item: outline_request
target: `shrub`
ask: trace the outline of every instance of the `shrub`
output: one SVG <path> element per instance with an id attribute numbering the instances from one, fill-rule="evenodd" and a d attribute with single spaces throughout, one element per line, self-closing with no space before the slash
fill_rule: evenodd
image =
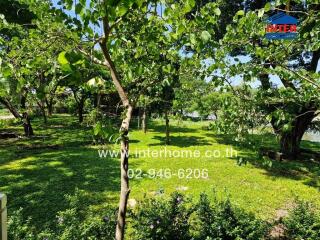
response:
<path id="1" fill-rule="evenodd" d="M 262 239 L 266 234 L 268 230 L 268 225 L 263 221 L 258 219 L 252 214 L 246 213 L 242 210 L 232 205 L 229 199 L 219 201 L 215 198 L 212 206 L 208 199 L 207 195 L 201 194 L 199 202 L 197 208 L 196 217 L 198 224 L 198 233 L 195 238 L 200 240 L 211 239 L 238 239 L 236 240 L 244 239 L 248 240 L 253 239 Z"/>
<path id="2" fill-rule="evenodd" d="M 19 210 L 11 215 L 9 219 L 8 229 L 10 240 L 93 240 L 97 239 L 102 240 L 109 240 L 114 239 L 116 222 L 116 211 L 112 208 L 109 207 L 104 213 L 104 217 L 92 217 L 89 212 L 89 217 L 86 207 L 84 193 L 81 191 L 77 190 L 75 196 L 66 196 L 69 202 L 70 208 L 64 211 L 59 212 L 57 216 L 55 227 L 44 227 L 45 230 L 39 233 L 31 224 L 32 220 L 31 218 L 25 220 L 22 214 L 22 209 Z"/>
<path id="3" fill-rule="evenodd" d="M 188 207 L 191 200 L 178 193 L 173 193 L 168 200 L 161 197 L 149 198 L 144 201 L 139 203 L 137 209 L 130 213 L 133 220 L 132 225 L 134 230 L 132 239 L 142 240 L 155 239 L 176 240 L 174 239 L 184 240 L 191 239 L 189 228 L 191 227 L 188 222 L 189 218 L 193 211 L 192 207 Z"/>
<path id="4" fill-rule="evenodd" d="M 296 200 L 296 205 L 294 209 L 292 209 L 287 217 L 283 219 L 283 223 L 286 231 L 286 235 L 288 239 L 297 239 L 312 240 L 316 240 L 320 239 L 320 217 L 313 207 L 311 203 L 305 202 L 300 200 Z"/>
<path id="5" fill-rule="evenodd" d="M 199 240 L 220 239 L 235 239 L 239 240 L 244 239 L 248 240 L 252 239 L 256 240 L 264 237 L 268 231 L 268 225 L 262 221 L 255 218 L 254 215 L 245 213 L 232 205 L 229 199 L 222 201 L 215 200 L 213 206 L 209 201 L 207 195 L 202 194 L 199 201 L 196 205 L 192 206 L 192 200 L 178 193 L 173 193 L 169 199 L 162 197 L 158 197 L 155 199 L 148 199 L 143 202 L 133 211 L 132 216 L 133 221 L 132 225 L 134 230 L 132 239 L 164 239 L 168 240 L 179 239 L 195 239 Z"/>
<path id="6" fill-rule="evenodd" d="M 22 213 L 22 209 L 19 209 L 12 214 L 8 221 L 8 238 L 14 240 L 28 240 L 35 239 L 34 233 L 34 229 L 31 226 L 30 221 L 31 223 L 31 217 L 26 220 L 25 220 Z"/>
<path id="7" fill-rule="evenodd" d="M 207 195 L 202 194 L 199 201 L 195 204 L 192 199 L 176 192 L 167 197 L 162 194 L 151 198 L 147 198 L 137 204 L 135 208 L 129 211 L 128 224 L 128 239 L 141 240 L 209 240 L 213 239 L 218 240 L 252 240 L 264 239 L 269 229 L 266 223 L 245 212 L 231 204 L 229 199 L 219 201 L 215 198 L 212 204 L 209 200 Z M 78 190 L 74 196 L 67 196 L 70 205 L 69 209 L 58 213 L 55 226 L 38 233 L 31 225 L 31 219 L 24 221 L 20 210 L 10 218 L 9 231 L 11 240 L 92 240 L 96 239 L 103 240 L 109 240 L 114 239 L 116 222 L 116 211 L 111 208 L 107 209 L 103 217 L 93 217 L 93 213 L 88 216 L 87 208 L 83 208 L 89 204 L 82 192 Z M 315 226 L 314 223 L 316 219 L 313 215 L 307 215 L 311 221 L 301 221 L 304 217 L 300 217 L 296 221 L 304 223 L 304 231 L 308 231 L 308 224 Z M 292 220 L 288 219 L 286 223 L 291 223 L 292 227 L 287 229 L 293 229 L 299 225 Z M 316 231 L 320 228 L 311 228 Z M 317 236 L 315 232 L 311 236 Z M 305 216 L 306 211 L 302 211 Z M 317 239 L 315 238 L 305 238 L 308 239 Z"/>

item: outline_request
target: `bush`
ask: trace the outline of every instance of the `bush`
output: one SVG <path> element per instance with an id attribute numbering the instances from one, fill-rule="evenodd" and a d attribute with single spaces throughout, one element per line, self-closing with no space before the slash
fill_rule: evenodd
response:
<path id="1" fill-rule="evenodd" d="M 254 215 L 245 212 L 231 203 L 230 199 L 220 200 L 215 199 L 211 202 L 206 194 L 201 194 L 200 199 L 196 203 L 191 199 L 179 193 L 174 193 L 167 197 L 162 194 L 139 202 L 135 208 L 129 211 L 127 235 L 129 239 L 140 240 L 251 240 L 268 239 L 268 234 L 271 228 L 271 224 L 258 219 Z M 114 239 L 115 232 L 117 211 L 113 208 L 109 208 L 105 211 L 103 216 L 97 217 L 92 213 L 88 215 L 88 210 L 83 206 L 88 206 L 88 197 L 84 192 L 78 190 L 74 196 L 67 196 L 70 205 L 69 209 L 58 213 L 56 223 L 39 233 L 32 225 L 32 219 L 24 219 L 21 209 L 11 216 L 9 220 L 9 240 L 16 240 L 109 240 Z M 285 239 L 308 240 L 316 240 L 320 239 L 320 216 L 309 202 L 297 201 L 296 207 L 291 211 L 287 217 L 281 220 L 285 234 Z"/>
<path id="2" fill-rule="evenodd" d="M 219 201 L 215 198 L 212 206 L 208 199 L 207 195 L 202 194 L 199 201 L 196 214 L 198 221 L 198 233 L 195 239 L 235 239 L 239 240 L 242 239 L 251 240 L 262 239 L 266 234 L 268 230 L 268 225 L 263 221 L 258 219 L 252 214 L 245 213 L 244 211 L 232 205 L 229 199 Z"/>
<path id="3" fill-rule="evenodd" d="M 222 201 L 215 200 L 213 205 L 210 204 L 207 195 L 202 194 L 199 201 L 196 205 L 192 205 L 192 200 L 178 193 L 173 193 L 169 199 L 161 197 L 148 199 L 138 205 L 137 209 L 133 210 L 132 217 L 134 221 L 132 225 L 134 229 L 132 239 L 163 239 L 167 240 L 180 239 L 194 239 L 198 240 L 221 239 L 235 239 L 239 240 L 244 239 L 248 240 L 252 239 L 256 240 L 264 237 L 268 231 L 268 225 L 262 221 L 257 219 L 251 214 L 244 213 L 243 211 L 231 205 L 229 199 Z"/>
<path id="4" fill-rule="evenodd" d="M 77 190 L 75 196 L 66 196 L 70 204 L 70 208 L 64 211 L 59 212 L 57 216 L 55 227 L 44 227 L 45 230 L 39 233 L 31 224 L 32 220 L 31 217 L 25 221 L 21 209 L 11 215 L 8 226 L 9 238 L 11 240 L 93 240 L 97 239 L 102 240 L 109 240 L 113 239 L 115 235 L 116 219 L 116 211 L 112 208 L 108 208 L 105 212 L 103 217 L 93 217 L 92 214 L 88 216 L 88 211 L 83 206 L 87 206 L 87 202 L 84 201 L 85 197 L 82 191 Z"/>
<path id="5" fill-rule="evenodd" d="M 284 218 L 283 223 L 286 230 L 286 235 L 288 239 L 292 239 L 301 240 L 301 239 L 308 240 L 316 240 L 320 239 L 320 217 L 313 207 L 311 203 L 305 202 L 300 200 L 296 200 L 296 207 L 289 213 L 288 217 Z"/>
<path id="6" fill-rule="evenodd" d="M 132 226 L 134 230 L 132 239 L 142 240 L 155 239 L 159 239 L 173 240 L 177 239 L 182 240 L 191 238 L 189 229 L 190 225 L 188 221 L 193 211 L 193 209 L 187 205 L 191 204 L 190 200 L 178 193 L 173 193 L 167 201 L 161 197 L 149 198 L 144 201 L 139 203 L 137 208 L 131 214 L 132 220 L 133 218 Z"/>

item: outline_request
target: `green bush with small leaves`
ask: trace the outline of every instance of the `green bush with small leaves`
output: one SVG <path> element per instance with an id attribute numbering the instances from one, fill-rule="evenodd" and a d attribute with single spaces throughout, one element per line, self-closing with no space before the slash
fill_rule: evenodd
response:
<path id="1" fill-rule="evenodd" d="M 55 227 L 44 227 L 45 231 L 39 232 L 31 226 L 32 220 L 31 218 L 25 220 L 21 209 L 18 211 L 10 215 L 8 227 L 9 231 L 8 232 L 10 240 L 97 240 L 95 239 L 104 240 L 109 240 L 113 239 L 115 235 L 116 219 L 117 210 L 110 207 L 104 211 L 103 217 L 99 217 L 87 216 L 86 205 L 84 199 L 84 193 L 77 189 L 74 196 L 66 196 L 69 202 L 69 208 L 67 210 L 59 212 L 55 220 Z"/>
<path id="2" fill-rule="evenodd" d="M 215 198 L 212 205 L 210 202 L 207 195 L 202 194 L 199 201 L 197 206 L 196 217 L 198 224 L 198 233 L 194 239 L 204 240 L 207 239 L 215 239 L 219 240 L 230 239 L 235 239 L 239 240 L 241 239 L 250 240 L 263 239 L 268 231 L 268 224 L 263 221 L 258 219 L 252 214 L 246 213 L 242 210 L 235 206 L 231 204 L 230 199 L 223 200 L 219 201 Z"/>
<path id="3" fill-rule="evenodd" d="M 148 199 L 140 203 L 136 209 L 134 209 L 131 216 L 134 221 L 132 225 L 134 229 L 132 239 L 142 240 L 156 240 L 160 239 L 167 240 L 181 239 L 192 240 L 224 239 L 251 240 L 262 239 L 268 233 L 268 224 L 254 217 L 254 215 L 246 213 L 231 204 L 229 199 L 222 201 L 214 200 L 213 204 L 211 204 L 206 194 L 202 194 L 197 204 L 193 204 L 192 200 L 179 193 L 173 193 L 169 199 L 160 196 Z"/>
<path id="4" fill-rule="evenodd" d="M 283 223 L 286 231 L 286 235 L 288 239 L 299 240 L 320 240 L 320 216 L 314 208 L 311 203 L 300 200 L 296 200 L 296 206 L 292 209 L 287 217 L 283 219 Z"/>
<path id="5" fill-rule="evenodd" d="M 191 239 L 189 219 L 194 210 L 191 206 L 191 200 L 179 193 L 173 193 L 168 200 L 160 196 L 157 196 L 153 198 L 149 198 L 144 201 L 139 203 L 137 208 L 131 212 L 131 217 L 133 220 L 132 227 L 134 228 L 132 239 L 142 240 L 155 239 L 159 239 L 176 240 L 174 239 L 184 240 Z"/>
<path id="6" fill-rule="evenodd" d="M 268 239 L 272 224 L 257 218 L 252 214 L 245 212 L 231 202 L 229 198 L 218 200 L 215 196 L 211 202 L 207 194 L 201 194 L 197 202 L 191 198 L 180 193 L 175 192 L 168 197 L 162 192 L 153 197 L 149 197 L 138 203 L 135 208 L 129 210 L 126 238 L 136 240 L 251 240 Z M 8 236 L 10 240 L 109 240 L 114 240 L 117 214 L 117 209 L 113 207 L 108 208 L 98 217 L 86 210 L 88 204 L 82 191 L 77 190 L 75 196 L 67 196 L 69 203 L 69 208 L 58 213 L 53 226 L 44 226 L 44 230 L 40 232 L 33 227 L 31 218 L 24 218 L 22 209 L 10 215 Z M 283 225 L 285 239 L 300 240 L 320 240 L 320 215 L 310 203 L 298 200 L 295 207 L 290 211 L 289 215 L 280 221 Z"/>

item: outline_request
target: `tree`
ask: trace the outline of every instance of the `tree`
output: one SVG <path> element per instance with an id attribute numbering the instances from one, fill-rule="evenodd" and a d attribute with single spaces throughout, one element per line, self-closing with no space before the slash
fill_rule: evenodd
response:
<path id="1" fill-rule="evenodd" d="M 70 52 L 62 52 L 59 54 L 58 61 L 60 65 L 61 69 L 67 76 L 60 84 L 69 88 L 72 92 L 77 106 L 79 123 L 83 123 L 84 106 L 85 102 L 88 98 L 91 93 L 92 88 L 88 85 L 88 81 L 94 78 L 99 77 L 103 77 L 103 71 L 100 71 L 99 66 L 95 66 L 85 57 L 81 54 L 77 52 L 72 51 Z"/>
<path id="2" fill-rule="evenodd" d="M 76 13 L 80 15 L 84 23 L 83 28 L 86 32 L 90 36 L 94 45 L 98 44 L 102 52 L 103 56 L 94 56 L 86 49 L 82 46 L 79 50 L 88 57 L 95 63 L 103 66 L 109 70 L 112 81 L 118 93 L 122 103 L 124 117 L 120 128 L 121 146 L 121 188 L 118 217 L 116 232 L 116 239 L 120 240 L 124 238 L 125 220 L 127 202 L 130 190 L 129 188 L 128 169 L 128 156 L 129 144 L 128 133 L 135 99 L 131 99 L 121 80 L 125 78 L 122 74 L 126 74 L 126 77 L 131 80 L 129 74 L 133 75 L 130 71 L 120 68 L 120 73 L 117 66 L 126 64 L 123 58 L 115 62 L 117 52 L 114 51 L 118 48 L 118 59 L 124 55 L 120 53 L 121 44 L 130 44 L 123 42 L 128 38 L 133 38 L 135 46 L 136 58 L 141 57 L 143 48 L 140 44 L 139 37 L 143 35 L 138 31 L 151 23 L 152 18 L 146 16 L 153 13 L 148 12 L 148 4 L 144 1 L 98 1 L 92 0 L 90 3 L 90 9 L 86 7 L 85 1 L 81 1 L 75 6 Z M 99 36 L 93 32 L 89 25 L 89 22 L 100 26 L 103 34 Z M 72 8 L 72 1 L 64 1 L 65 5 L 68 9 Z M 126 53 L 125 58 L 134 57 L 132 54 Z M 122 31 L 129 31 L 124 36 Z M 150 39 L 150 46 L 154 39 Z M 101 23 L 98 22 L 101 17 Z"/>
<path id="3" fill-rule="evenodd" d="M 63 47 L 67 47 L 70 42 L 70 34 L 66 39 L 67 27 L 60 19 L 62 12 L 51 9 L 50 5 L 45 2 L 38 2 L 37 7 L 38 13 L 33 11 L 27 1 L 12 1 L 7 7 L 4 12 L 8 14 L 9 23 L 6 15 L 1 20 L 1 42 L 0 40 L 1 48 L 0 54 L 1 60 L 1 74 L 3 86 L 3 90 L 1 93 L 2 103 L 12 112 L 15 117 L 23 120 L 26 136 L 34 135 L 32 129 L 28 114 L 27 105 L 31 111 L 34 102 L 37 104 L 41 111 L 45 122 L 47 121 L 46 110 L 46 104 L 52 108 L 52 97 L 59 81 L 64 78 L 59 70 L 57 66 L 57 56 Z M 52 16 L 55 16 L 56 21 L 52 21 Z M 44 35 L 46 35 L 46 41 L 42 40 Z M 21 11 L 21 16 L 15 16 Z M 12 10 L 17 9 L 16 13 Z M 23 19 L 15 19 L 21 17 Z M 49 94 L 50 98 L 46 98 Z M 21 109 L 22 113 L 18 113 Z"/>
<path id="4" fill-rule="evenodd" d="M 162 83 L 168 79 L 151 77 L 155 74 L 154 69 L 163 67 L 163 65 L 158 66 L 161 56 L 165 55 L 167 61 L 174 62 L 179 58 L 179 52 L 186 43 L 200 50 L 202 46 L 210 41 L 211 33 L 198 26 L 199 19 L 190 21 L 190 28 L 187 19 L 180 24 L 179 20 L 194 7 L 195 1 L 180 2 L 170 1 L 154 1 L 138 0 L 122 1 L 104 0 L 79 1 L 64 0 L 60 1 L 67 10 L 75 10 L 76 17 L 71 26 L 79 38 L 73 39 L 77 44 L 73 51 L 79 51 L 92 62 L 107 69 L 122 103 L 123 115 L 122 123 L 120 127 L 121 151 L 121 186 L 118 217 L 116 231 L 116 239 L 124 239 L 126 210 L 128 197 L 130 192 L 128 174 L 129 127 L 134 106 L 140 95 L 145 95 L 149 87 Z M 201 18 L 201 23 L 211 21 L 212 26 L 216 19 L 215 15 L 209 14 L 210 10 L 215 9 L 216 15 L 220 13 L 215 4 L 208 4 L 206 10 L 206 17 Z M 164 6 L 165 12 L 158 13 L 157 9 L 160 4 Z M 196 29 L 202 31 L 200 36 L 194 34 Z M 28 1 L 36 8 L 37 1 Z M 63 65 L 67 66 L 70 62 L 66 61 Z M 169 69 L 175 70 L 170 65 Z M 76 18 L 80 16 L 80 21 Z M 158 47 L 163 45 L 163 49 Z"/>
<path id="5" fill-rule="evenodd" d="M 287 158 L 296 158 L 300 152 L 300 142 L 305 131 L 311 126 L 313 119 L 317 116 L 320 105 L 319 98 L 319 75 L 316 71 L 320 55 L 320 47 L 318 39 L 319 33 L 317 29 L 317 25 L 319 21 L 319 4 L 310 4 L 305 8 L 300 4 L 293 5 L 293 10 L 286 13 L 290 14 L 295 14 L 300 19 L 299 30 L 299 37 L 291 41 L 278 40 L 270 41 L 264 38 L 264 34 L 265 24 L 263 20 L 264 13 L 268 13 L 273 14 L 270 8 L 271 4 L 267 4 L 265 8 L 254 11 L 249 11 L 245 14 L 241 11 L 237 13 L 234 19 L 237 23 L 232 26 L 228 26 L 228 31 L 224 38 L 223 43 L 216 55 L 217 56 L 234 56 L 236 51 L 249 56 L 249 61 L 245 62 L 241 62 L 238 57 L 234 59 L 235 64 L 227 63 L 226 58 L 222 57 L 216 59 L 215 67 L 219 66 L 222 70 L 225 77 L 241 76 L 244 83 L 248 86 L 250 82 L 257 81 L 261 82 L 256 95 L 257 107 L 267 116 L 275 132 L 280 138 L 280 150 Z M 275 75 L 278 76 L 281 83 L 277 86 L 271 78 Z M 281 8 L 281 5 L 274 7 Z"/>
<path id="6" fill-rule="evenodd" d="M 26 137 L 34 134 L 28 114 L 26 110 L 26 106 L 27 92 L 25 86 L 21 85 L 19 81 L 11 75 L 15 71 L 13 68 L 14 66 L 6 59 L 9 55 L 10 47 L 14 46 L 8 42 L 15 37 L 14 41 L 17 42 L 17 38 L 24 36 L 31 22 L 36 17 L 23 5 L 22 5 L 17 1 L 1 1 L 0 6 L 1 10 L 0 17 L 0 71 L 0 84 L 1 88 L 0 93 L 0 102 L 12 113 L 14 117 L 21 120 L 23 124 Z M 20 11 L 19 17 L 16 15 Z"/>

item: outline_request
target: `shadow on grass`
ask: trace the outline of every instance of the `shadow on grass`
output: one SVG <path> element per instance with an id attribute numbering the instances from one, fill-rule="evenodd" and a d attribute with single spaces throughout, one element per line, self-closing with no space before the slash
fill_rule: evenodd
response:
<path id="1" fill-rule="evenodd" d="M 88 205 L 92 205 L 102 206 L 105 204 L 115 204 L 120 188 L 119 175 L 120 177 L 119 160 L 112 157 L 100 158 L 97 150 L 90 147 L 91 136 L 87 128 L 70 123 L 63 118 L 52 118 L 47 126 L 39 125 L 35 120 L 34 129 L 38 135 L 33 138 L 26 138 L 3 141 L 0 142 L 0 191 L 5 192 L 8 196 L 8 209 L 9 215 L 15 210 L 23 207 L 23 214 L 25 218 L 32 217 L 32 223 L 36 228 L 41 229 L 47 224 L 53 226 L 56 224 L 56 216 L 58 211 L 62 211 L 69 207 L 69 204 L 65 197 L 66 194 L 71 195 L 75 194 L 76 189 L 84 190 L 87 194 L 88 198 Z M 55 126 L 51 129 L 51 124 Z"/>
<path id="2" fill-rule="evenodd" d="M 169 145 L 171 146 L 184 147 L 198 146 L 205 145 L 210 145 L 212 144 L 208 141 L 203 138 L 205 137 L 187 136 L 170 136 L 170 141 Z M 160 141 L 158 143 L 154 143 L 148 145 L 150 146 L 155 146 L 166 145 L 166 137 L 159 136 L 155 136 L 152 138 Z"/>
<path id="3" fill-rule="evenodd" d="M 1 174 L 0 178 L 1 186 L 8 196 L 9 202 L 8 207 L 9 211 L 20 207 L 24 208 L 24 215 L 27 217 L 32 217 L 33 224 L 38 227 L 55 219 L 57 212 L 63 210 L 68 207 L 64 196 L 67 194 L 73 195 L 76 188 L 83 190 L 88 193 L 92 194 L 94 199 L 100 203 L 108 200 L 103 197 L 102 192 L 118 192 L 119 188 L 119 183 L 118 178 L 119 174 L 117 160 L 105 158 L 103 159 L 98 158 L 97 153 L 91 149 L 83 148 L 70 148 L 65 150 L 57 151 L 41 152 L 30 157 L 23 157 L 17 158 L 6 166 L 0 166 Z M 113 196 L 110 194 L 111 201 Z"/>
<path id="4" fill-rule="evenodd" d="M 258 156 L 258 151 L 260 147 L 265 147 L 269 149 L 278 150 L 279 146 L 275 136 L 273 134 L 257 135 L 259 134 L 252 135 L 250 143 L 240 144 L 232 139 L 235 137 L 231 135 L 205 134 L 209 137 L 213 137 L 219 144 L 226 144 L 230 145 L 241 154 L 236 158 L 232 158 L 237 161 L 238 161 L 239 156 L 254 166 L 265 170 L 265 174 L 275 179 L 280 178 L 288 178 L 296 180 L 302 180 L 307 185 L 315 188 L 320 190 L 320 159 L 310 159 L 310 156 L 304 155 L 300 158 L 296 160 L 288 160 L 280 161 L 272 160 L 272 165 L 265 164 L 265 162 L 262 158 Z M 316 149 L 320 150 L 320 143 L 313 142 L 307 141 L 302 141 L 302 147 L 314 150 Z"/>
<path id="5" fill-rule="evenodd" d="M 194 133 L 198 132 L 198 129 L 193 129 L 183 126 L 175 126 L 169 125 L 170 133 Z M 152 121 L 150 121 L 148 126 L 148 130 L 165 134 L 165 126 L 166 125 L 162 124 Z"/>

